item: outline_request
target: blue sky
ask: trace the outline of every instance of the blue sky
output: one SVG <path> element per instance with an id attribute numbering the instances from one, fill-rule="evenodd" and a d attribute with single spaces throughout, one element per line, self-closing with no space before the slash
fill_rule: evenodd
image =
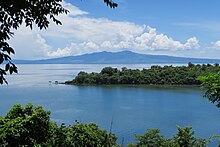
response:
<path id="1" fill-rule="evenodd" d="M 157 29 L 158 31 L 178 40 L 183 41 L 192 36 L 198 36 L 201 43 L 205 45 L 207 41 L 207 43 L 220 39 L 220 20 L 219 16 L 220 12 L 220 0 L 210 0 L 212 1 L 204 0 L 140 0 L 136 1 L 132 0 L 115 0 L 119 3 L 119 7 L 115 10 L 107 9 L 103 7 L 102 0 L 91 0 L 89 1 L 83 0 L 84 1 L 70 0 L 67 1 L 74 4 L 83 10 L 90 12 L 89 16 L 92 17 L 98 18 L 102 17 L 117 21 L 126 21 L 133 22 L 137 24 L 141 25 L 145 24 Z"/>
<path id="2" fill-rule="evenodd" d="M 36 28 L 32 31 L 24 27 L 15 32 L 15 36 L 10 42 L 16 50 L 15 58 L 35 59 L 48 58 L 81 54 L 102 51 L 113 51 L 130 50 L 136 52 L 147 54 L 161 54 L 177 56 L 209 58 L 220 58 L 220 8 L 220 0 L 183 0 L 140 0 L 136 1 L 128 0 L 115 0 L 120 6 L 115 9 L 110 9 L 104 4 L 102 0 L 67 0 L 62 3 L 64 7 L 70 10 L 70 14 L 57 17 L 63 22 L 63 26 L 58 26 L 51 24 L 50 28 L 46 30 L 40 31 Z M 23 42 L 29 42 L 24 48 Z"/>

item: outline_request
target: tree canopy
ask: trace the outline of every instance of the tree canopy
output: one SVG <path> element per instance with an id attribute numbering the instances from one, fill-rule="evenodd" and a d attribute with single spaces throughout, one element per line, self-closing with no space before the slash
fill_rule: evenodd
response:
<path id="1" fill-rule="evenodd" d="M 216 73 L 211 72 L 206 74 L 207 75 L 199 76 L 200 77 L 196 78 L 202 82 L 202 88 L 205 90 L 204 97 L 208 98 L 212 103 L 216 104 L 217 107 L 220 108 L 220 71 Z"/>
<path id="2" fill-rule="evenodd" d="M 0 84 L 7 83 L 6 79 L 4 77 L 7 73 L 11 73 L 10 74 L 18 72 L 17 67 L 13 63 L 11 59 L 10 55 L 15 53 L 14 49 L 9 45 L 8 40 L 15 34 L 11 31 L 14 29 L 18 29 L 23 23 L 26 27 L 32 28 L 34 24 L 40 29 L 45 29 L 49 27 L 50 21 L 51 20 L 58 25 L 62 24 L 56 17 L 61 14 L 67 14 L 68 12 L 61 4 L 62 0 L 7 0 L 2 0 L 0 3 L 0 64 L 5 64 L 5 68 L 0 68 Z M 104 0 L 104 1 L 109 7 L 114 8 L 118 6 L 118 4 L 110 0 Z"/>
<path id="3" fill-rule="evenodd" d="M 178 130 L 177 134 L 175 135 L 171 138 L 167 138 L 162 135 L 158 134 L 160 133 L 160 130 L 158 129 L 148 129 L 146 133 L 143 135 L 134 135 L 136 139 L 139 142 L 129 144 L 128 147 L 169 147 L 206 147 L 207 145 L 211 140 L 211 138 L 215 138 L 215 136 L 214 136 L 209 139 L 197 138 L 194 136 L 194 133 L 196 132 L 192 131 L 192 127 L 181 127 L 177 126 Z"/>
<path id="4" fill-rule="evenodd" d="M 60 3 L 63 0 L 49 0 L 45 1 L 37 0 L 21 0 L 17 1 L 13 0 L 4 0 L 6 1 L 1 1 L 0 6 L 0 64 L 5 63 L 5 69 L 0 69 L 0 83 L 3 84 L 3 82 L 7 82 L 5 78 L 4 77 L 7 73 L 8 71 L 11 75 L 13 72 L 17 73 L 17 67 L 12 63 L 10 55 L 15 53 L 14 49 L 9 45 L 7 41 L 14 35 L 12 31 L 12 29 L 17 29 L 23 24 L 25 24 L 27 28 L 28 27 L 32 28 L 34 24 L 41 29 L 45 28 L 46 29 L 49 25 L 49 20 L 51 20 L 57 24 L 61 26 L 61 22 L 55 17 L 57 16 L 64 13 L 68 13 L 68 10 L 64 9 Z"/>
<path id="5" fill-rule="evenodd" d="M 105 146 L 109 147 L 115 145 L 116 145 L 116 139 L 117 139 L 115 135 L 104 130 L 101 130 L 95 123 L 83 124 L 77 123 L 67 127 L 63 124 L 60 126 L 50 120 L 50 112 L 45 110 L 40 106 L 35 107 L 31 104 L 27 104 L 24 108 L 20 105 L 14 105 L 8 112 L 5 117 L 0 116 L 0 147 L 4 147 L 7 146 L 11 147 L 26 146 L 42 146 L 65 147 L 78 147 L 85 146 L 98 147 Z"/>
<path id="6" fill-rule="evenodd" d="M 99 85 L 104 84 L 108 85 L 112 84 L 116 84 L 149 85 L 197 85 L 201 84 L 201 81 L 197 80 L 197 77 L 203 75 L 207 72 L 212 72 L 216 73 L 220 70 L 220 66 L 216 65 L 206 64 L 208 65 L 202 64 L 204 65 L 197 64 L 197 65 L 190 63 L 189 62 L 188 66 L 175 66 L 177 67 L 169 66 L 163 66 L 165 67 L 157 66 L 153 66 L 149 69 L 145 69 L 141 70 L 137 69 L 128 69 L 125 67 L 120 70 L 116 68 L 108 67 L 103 68 L 100 73 L 96 73 L 94 72 L 90 73 L 82 72 L 84 71 L 79 72 L 77 76 L 71 81 L 67 81 L 66 84 L 85 84 L 90 85 L 95 84 Z"/>
<path id="7" fill-rule="evenodd" d="M 40 106 L 34 106 L 31 104 L 27 104 L 24 108 L 20 105 L 14 105 L 8 112 L 5 116 L 0 116 L 0 147 L 34 146 L 65 147 L 117 147 L 121 147 L 116 142 L 117 138 L 112 132 L 108 132 L 105 130 L 101 130 L 98 125 L 94 124 L 95 123 L 82 124 L 76 121 L 76 123 L 69 126 L 62 124 L 59 126 L 55 123 L 51 121 L 50 116 L 50 112 L 45 110 Z M 212 141 L 212 139 L 218 139 L 218 136 L 213 136 L 208 139 L 200 138 L 196 138 L 194 135 L 195 131 L 192 131 L 192 127 L 177 127 L 178 129 L 176 134 L 172 138 L 167 138 L 160 134 L 160 129 L 148 129 L 147 132 L 142 135 L 134 134 L 136 141 L 127 145 L 129 147 L 145 147 L 143 146 L 152 147 L 168 147 L 204 147 L 208 145 L 208 143 Z"/>

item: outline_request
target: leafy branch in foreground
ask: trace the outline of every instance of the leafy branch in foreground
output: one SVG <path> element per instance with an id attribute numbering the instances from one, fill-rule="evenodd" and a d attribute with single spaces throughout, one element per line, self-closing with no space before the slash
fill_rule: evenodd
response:
<path id="1" fill-rule="evenodd" d="M 88 124 L 81 124 L 77 123 L 70 126 L 66 126 L 63 124 L 59 126 L 50 120 L 50 112 L 45 110 L 40 106 L 36 107 L 31 104 L 27 104 L 24 108 L 20 105 L 14 105 L 4 118 L 0 116 L 0 147 L 11 146 L 15 147 L 22 146 L 42 146 L 65 147 L 75 147 L 80 146 L 78 147 L 84 146 L 99 147 L 104 146 L 108 147 L 116 145 L 116 139 L 117 139 L 115 135 L 99 128 L 96 124 L 92 123 Z"/>
<path id="2" fill-rule="evenodd" d="M 8 41 L 14 34 L 11 30 L 16 30 L 23 24 L 31 29 L 32 29 L 34 24 L 41 30 L 41 29 L 45 29 L 49 27 L 50 21 L 50 20 L 57 24 L 58 25 L 62 25 L 61 21 L 59 21 L 56 17 L 61 14 L 67 14 L 69 11 L 64 8 L 61 4 L 62 0 L 1 0 L 0 5 L 0 64 L 5 64 L 5 68 L 0 68 L 0 84 L 7 83 L 6 79 L 3 77 L 8 73 L 17 73 L 17 67 L 12 62 L 10 55 L 15 53 L 14 49 L 9 45 Z M 111 8 L 115 8 L 119 5 L 111 0 L 104 0 L 105 3 Z"/>
<path id="3" fill-rule="evenodd" d="M 213 72 L 207 73 L 207 74 L 203 76 L 200 76 L 196 79 L 199 80 L 202 82 L 202 87 L 205 91 L 204 97 L 206 98 L 213 103 L 216 104 L 217 107 L 220 108 L 220 71 L 217 73 L 211 73 Z"/>
<path id="4" fill-rule="evenodd" d="M 102 147 L 106 147 L 121 146 L 116 144 L 117 137 L 113 134 L 105 130 L 101 130 L 95 123 L 83 124 L 78 123 L 68 126 L 66 126 L 63 124 L 59 126 L 55 123 L 51 121 L 50 116 L 50 112 L 45 110 L 40 106 L 35 107 L 31 104 L 27 104 L 24 108 L 20 105 L 14 105 L 8 112 L 5 117 L 0 116 L 0 147 L 11 146 L 42 146 L 65 147 L 76 147 L 81 146 Z M 177 126 L 178 130 L 176 134 L 172 138 L 167 138 L 159 134 L 161 130 L 157 129 L 148 129 L 144 135 L 134 135 L 137 141 L 137 142 L 128 144 L 127 147 L 159 147 L 204 147 L 208 145 L 213 139 L 219 139 L 219 135 L 213 136 L 207 139 L 199 138 L 194 137 L 194 131 L 192 131 L 192 127 L 181 127 Z"/>
<path id="5" fill-rule="evenodd" d="M 11 31 L 14 29 L 16 30 L 23 24 L 24 24 L 31 29 L 32 29 L 35 23 L 37 27 L 41 29 L 46 29 L 49 25 L 51 19 L 54 22 L 58 25 L 59 25 L 63 24 L 55 17 L 63 13 L 67 14 L 68 10 L 64 9 L 60 2 L 63 0 L 49 0 L 45 1 L 37 0 L 21 0 L 17 1 L 11 0 L 3 0 L 5 1 L 1 1 L 0 6 L 0 64 L 5 64 L 5 69 L 0 68 L 0 84 L 3 84 L 3 82 L 7 83 L 6 79 L 3 77 L 8 73 L 17 73 L 17 68 L 12 62 L 10 55 L 15 53 L 14 49 L 6 42 L 15 34 Z"/>
<path id="6" fill-rule="evenodd" d="M 107 5 L 108 6 L 111 8 L 115 8 L 119 5 L 111 0 L 104 0 L 104 1 Z"/>

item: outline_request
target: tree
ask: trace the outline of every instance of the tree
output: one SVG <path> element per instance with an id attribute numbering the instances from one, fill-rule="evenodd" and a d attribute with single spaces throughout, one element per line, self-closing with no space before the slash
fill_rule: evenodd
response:
<path id="1" fill-rule="evenodd" d="M 67 84 L 121 84 L 131 84 L 135 85 L 142 84 L 148 84 L 165 85 L 163 84 L 170 85 L 197 85 L 201 84 L 201 81 L 197 80 L 197 77 L 203 75 L 207 72 L 217 72 L 220 70 L 220 66 L 205 65 L 203 66 L 194 65 L 194 64 L 190 66 L 176 66 L 178 67 L 166 66 L 162 67 L 158 66 L 153 66 L 149 69 L 137 70 L 139 69 L 131 69 L 123 68 L 120 70 L 116 69 L 118 68 L 107 67 L 103 68 L 100 73 L 91 73 L 81 72 L 71 81 L 64 82 Z"/>
<path id="2" fill-rule="evenodd" d="M 134 135 L 136 140 L 140 141 L 135 144 L 131 144 L 128 146 L 132 146 L 131 147 L 133 146 L 136 147 L 141 146 L 156 147 L 161 147 L 166 145 L 167 143 L 167 141 L 165 137 L 159 134 L 160 132 L 160 130 L 158 129 L 148 129 L 146 133 L 143 135 Z"/>
<path id="3" fill-rule="evenodd" d="M 136 140 L 138 140 L 138 142 L 133 144 L 129 144 L 128 147 L 160 147 L 158 146 L 163 147 L 206 147 L 209 142 L 212 140 L 209 140 L 216 137 L 212 137 L 208 139 L 198 138 L 197 139 L 194 135 L 194 131 L 192 131 L 192 127 L 181 127 L 177 126 L 178 130 L 177 134 L 171 138 L 166 138 L 158 133 L 160 133 L 160 130 L 158 129 L 148 129 L 148 131 L 143 135 L 135 135 Z"/>
<path id="4" fill-rule="evenodd" d="M 111 0 L 104 0 L 104 1 L 107 5 L 108 6 L 112 8 L 115 8 L 119 5 Z"/>
<path id="5" fill-rule="evenodd" d="M 15 52 L 13 49 L 7 42 L 13 35 L 12 29 L 18 29 L 23 23 L 27 26 L 25 27 L 29 27 L 32 29 L 33 25 L 35 24 L 41 29 L 46 29 L 49 25 L 49 20 L 51 20 L 56 23 L 56 24 L 61 25 L 60 21 L 56 19 L 56 16 L 64 13 L 68 13 L 68 10 L 64 9 L 60 3 L 63 0 L 49 0 L 45 1 L 35 0 L 21 0 L 17 1 L 11 0 L 7 0 L 5 1 L 1 1 L 0 6 L 0 64 L 5 63 L 5 69 L 0 69 L 0 83 L 3 84 L 3 82 L 7 83 L 6 79 L 4 77 L 8 71 L 11 75 L 13 72 L 17 73 L 17 67 L 12 63 L 11 59 L 10 54 L 14 54 Z"/>
<path id="6" fill-rule="evenodd" d="M 33 146 L 39 144 L 43 144 L 47 142 L 51 136 L 50 131 L 51 122 L 49 117 L 50 113 L 50 112 L 43 110 L 42 106 L 35 107 L 31 104 L 27 104 L 24 108 L 20 105 L 14 105 L 10 111 L 9 111 L 5 117 L 1 117 L 0 120 L 0 145 L 3 146 Z"/>
<path id="7" fill-rule="evenodd" d="M 216 104 L 217 107 L 220 108 L 220 71 L 217 73 L 211 73 L 213 72 L 207 73 L 207 74 L 203 76 L 199 76 L 197 79 L 201 81 L 202 81 L 202 87 L 205 91 L 204 97 L 207 98 L 208 98 L 208 100 L 215 104 Z"/>
<path id="8" fill-rule="evenodd" d="M 92 146 L 102 147 L 104 146 L 108 147 L 116 145 L 116 141 L 117 139 L 115 135 L 104 130 L 101 130 L 97 125 L 92 123 L 88 124 L 83 124 L 77 123 L 70 126 L 65 126 L 63 123 L 60 127 L 56 124 L 50 120 L 50 112 L 45 110 L 40 106 L 36 107 L 31 104 L 27 104 L 25 108 L 20 105 L 14 105 L 4 118 L 0 116 L 0 147 L 4 147 L 7 146 L 11 147 L 28 146 L 44 146 L 63 147 Z"/>
<path id="9" fill-rule="evenodd" d="M 5 68 L 4 69 L 0 68 L 0 84 L 7 83 L 6 79 L 3 77 L 8 73 L 17 73 L 17 67 L 13 63 L 11 59 L 10 55 L 15 53 L 14 49 L 9 45 L 7 41 L 14 35 L 12 31 L 12 29 L 17 29 L 23 24 L 25 24 L 27 28 L 28 27 L 32 28 L 34 24 L 40 29 L 47 29 L 50 23 L 49 19 L 50 20 L 51 20 L 58 25 L 59 25 L 63 24 L 55 17 L 63 13 L 67 14 L 69 10 L 64 9 L 61 4 L 62 0 L 8 0 L 2 0 L 0 3 L 0 64 L 5 64 Z M 118 6 L 119 5 L 110 0 L 104 0 L 104 1 L 109 7 L 114 8 Z"/>
<path id="10" fill-rule="evenodd" d="M 97 124 L 92 123 L 88 124 L 76 124 L 70 127 L 69 128 L 69 136 L 68 136 L 71 141 L 71 144 L 68 146 L 80 146 L 84 147 L 88 146 L 93 147 L 104 147 L 102 146 L 111 147 L 115 145 L 116 145 L 116 141 L 117 139 L 115 135 L 107 132 L 108 131 L 102 130 L 96 125 Z"/>

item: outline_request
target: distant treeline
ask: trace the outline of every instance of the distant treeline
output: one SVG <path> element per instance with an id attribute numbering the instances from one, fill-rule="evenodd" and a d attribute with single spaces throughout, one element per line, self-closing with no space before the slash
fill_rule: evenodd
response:
<path id="1" fill-rule="evenodd" d="M 79 72 L 77 76 L 71 81 L 66 81 L 65 84 L 79 84 L 91 85 L 93 84 L 98 85 L 105 84 L 109 85 L 114 84 L 120 84 L 143 85 L 193 85 L 197 85 L 201 84 L 201 81 L 197 80 L 198 75 L 199 76 L 204 75 L 209 72 L 216 72 L 220 71 L 220 67 L 217 63 L 213 65 L 209 64 L 199 64 L 195 65 L 190 62 L 189 61 L 188 66 L 179 66 L 173 67 L 172 65 L 170 66 L 166 66 L 162 67 L 157 65 L 153 67 L 152 65 L 150 69 L 145 69 L 141 70 L 137 69 L 128 69 L 124 67 L 120 70 L 116 68 L 108 67 L 103 68 L 100 73 L 96 73 L 94 72 L 90 73 L 82 72 L 84 71 Z"/>

